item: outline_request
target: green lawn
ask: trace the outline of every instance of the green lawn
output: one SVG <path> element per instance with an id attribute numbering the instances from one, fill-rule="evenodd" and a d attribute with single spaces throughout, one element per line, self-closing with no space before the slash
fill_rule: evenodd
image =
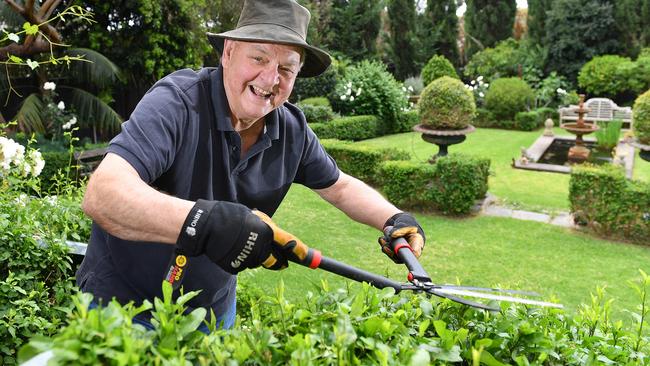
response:
<path id="1" fill-rule="evenodd" d="M 450 152 L 461 152 L 490 158 L 492 174 L 489 179 L 489 191 L 500 199 L 502 203 L 510 206 L 539 212 L 569 211 L 568 192 L 569 174 L 538 172 L 511 168 L 512 159 L 519 157 L 521 147 L 529 148 L 540 135 L 542 131 L 525 132 L 482 128 L 467 136 L 466 142 L 450 147 Z M 377 146 L 397 148 L 409 152 L 414 160 L 425 161 L 437 152 L 437 147 L 422 140 L 419 133 L 403 133 L 357 142 L 361 145 Z M 640 179 L 650 182 L 650 163 L 644 161 L 639 158 L 637 152 L 634 174 L 635 179 Z M 561 130 L 556 128 L 556 134 L 566 134 Z"/>
<path id="2" fill-rule="evenodd" d="M 598 286 L 607 286 L 609 294 L 616 299 L 615 309 L 633 309 L 636 304 L 633 291 L 627 287 L 627 281 L 637 279 L 639 267 L 650 273 L 650 248 L 608 241 L 547 224 L 494 217 L 477 217 L 454 219 L 437 216 L 417 215 L 427 234 L 428 244 L 421 261 L 437 283 L 455 283 L 458 279 L 462 284 L 483 286 L 500 285 L 506 287 L 535 290 L 547 296 L 555 296 L 573 312 L 579 304 L 590 301 L 589 295 Z M 303 239 L 308 245 L 321 250 L 323 254 L 353 265 L 400 280 L 405 280 L 407 268 L 392 263 L 378 250 L 377 231 L 354 222 L 304 187 L 294 185 L 274 218 L 283 227 Z M 241 278 L 273 291 L 280 278 L 285 281 L 288 298 L 296 299 L 301 297 L 323 278 L 334 287 L 343 286 L 347 281 L 319 270 L 312 270 L 293 265 L 289 270 L 277 272 L 259 269 L 242 273 Z"/>

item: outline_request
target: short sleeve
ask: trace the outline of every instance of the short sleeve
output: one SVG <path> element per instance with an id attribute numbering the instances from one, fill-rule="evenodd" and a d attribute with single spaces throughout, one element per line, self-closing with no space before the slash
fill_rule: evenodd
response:
<path id="1" fill-rule="evenodd" d="M 108 151 L 119 155 L 132 165 L 146 183 L 151 183 L 169 169 L 182 142 L 184 127 L 187 127 L 188 115 L 188 107 L 184 100 L 185 96 L 178 87 L 170 83 L 160 82 L 150 89 L 138 104 L 128 120 L 122 124 L 122 130 L 110 143 Z"/>
<path id="2" fill-rule="evenodd" d="M 340 173 L 339 169 L 334 159 L 327 153 L 315 134 L 305 122 L 305 143 L 303 152 L 295 180 L 296 183 L 302 184 L 312 189 L 323 189 L 329 187 L 338 180 Z"/>

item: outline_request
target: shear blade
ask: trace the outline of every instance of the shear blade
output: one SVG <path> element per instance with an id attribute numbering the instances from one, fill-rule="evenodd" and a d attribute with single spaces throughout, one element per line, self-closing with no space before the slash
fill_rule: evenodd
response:
<path id="1" fill-rule="evenodd" d="M 489 305 L 477 302 L 449 294 L 439 292 L 433 289 L 426 291 L 431 294 L 457 302 L 471 307 L 497 312 L 501 310 L 495 307 L 489 306 Z"/>
<path id="2" fill-rule="evenodd" d="M 434 288 L 429 291 L 430 293 L 455 296 L 463 296 L 486 299 L 498 301 L 502 301 L 516 303 L 545 307 L 559 308 L 560 310 L 564 305 L 548 302 L 528 299 L 487 293 L 478 292 L 460 289 L 444 288 Z"/>
<path id="3" fill-rule="evenodd" d="M 534 297 L 538 297 L 542 296 L 539 293 L 531 291 L 513 290 L 509 289 L 491 288 L 478 287 L 468 286 L 446 285 L 436 285 L 432 286 L 434 289 L 451 290 L 462 290 L 482 292 L 503 293 L 513 294 Z"/>

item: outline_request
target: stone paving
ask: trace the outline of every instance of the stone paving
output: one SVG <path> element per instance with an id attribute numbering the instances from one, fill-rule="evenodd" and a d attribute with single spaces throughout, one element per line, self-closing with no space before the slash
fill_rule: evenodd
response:
<path id="1" fill-rule="evenodd" d="M 482 215 L 502 217 L 509 217 L 522 220 L 541 222 L 568 228 L 576 228 L 572 215 L 566 211 L 558 214 L 552 215 L 541 213 L 519 210 L 514 209 L 498 205 L 497 202 L 496 197 L 488 193 L 486 199 L 481 202 L 481 204 L 475 207 L 475 211 Z"/>

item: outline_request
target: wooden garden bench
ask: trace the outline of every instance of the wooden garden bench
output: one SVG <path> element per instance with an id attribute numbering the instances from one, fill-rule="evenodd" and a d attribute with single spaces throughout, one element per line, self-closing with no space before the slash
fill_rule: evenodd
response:
<path id="1" fill-rule="evenodd" d="M 81 176 L 86 176 L 93 172 L 102 160 L 107 151 L 107 147 L 103 147 L 95 149 L 82 151 L 74 153 L 74 159 L 79 167 Z"/>
<path id="2" fill-rule="evenodd" d="M 585 122 L 593 123 L 610 121 L 616 119 L 623 121 L 622 129 L 632 129 L 632 125 L 633 121 L 632 116 L 632 109 L 629 107 L 620 107 L 610 99 L 604 98 L 592 98 L 587 100 L 584 104 L 589 111 L 584 117 Z M 560 124 L 567 122 L 575 122 L 578 118 L 577 111 L 579 107 L 576 105 L 571 105 L 567 107 L 562 107 L 558 109 L 559 114 Z"/>

